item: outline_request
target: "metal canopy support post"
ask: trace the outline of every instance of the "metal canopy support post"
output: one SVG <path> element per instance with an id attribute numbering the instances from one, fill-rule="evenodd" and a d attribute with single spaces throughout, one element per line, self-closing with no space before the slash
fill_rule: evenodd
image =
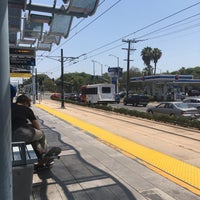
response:
<path id="1" fill-rule="evenodd" d="M 0 98 L 0 125 L 1 129 L 0 140 L 1 153 L 0 170 L 0 199 L 5 199 L 13 200 L 12 193 L 12 173 L 11 150 L 11 109 L 10 86 L 10 77 L 9 54 L 9 41 L 8 37 L 9 33 L 8 28 L 8 0 L 0 0 L 0 56 L 0 89 L 1 93 Z"/>
<path id="2" fill-rule="evenodd" d="M 35 69 L 33 65 L 32 67 L 32 97 L 33 103 L 34 105 L 36 103 L 35 98 L 36 100 L 35 96 L 36 97 L 35 82 Z"/>
<path id="3" fill-rule="evenodd" d="M 63 49 L 61 49 L 61 89 L 62 87 L 61 91 L 62 89 L 61 94 L 61 108 L 65 108 L 64 103 L 64 68 L 63 53 Z"/>
<path id="4" fill-rule="evenodd" d="M 35 68 L 35 84 L 36 96 L 36 100 L 38 100 L 38 79 L 37 72 L 37 68 Z"/>

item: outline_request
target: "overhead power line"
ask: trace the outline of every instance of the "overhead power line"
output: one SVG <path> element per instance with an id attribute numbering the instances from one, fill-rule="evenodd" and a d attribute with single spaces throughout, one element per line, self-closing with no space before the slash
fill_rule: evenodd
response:
<path id="1" fill-rule="evenodd" d="M 121 1 L 123 0 L 119 0 L 113 4 L 107 9 L 93 20 L 88 24 L 81 29 L 73 35 L 67 40 L 58 47 L 49 53 L 48 56 L 52 54 L 54 52 L 59 49 L 69 41 L 73 38 L 79 33 L 85 29 L 90 25 L 96 21 L 106 13 L 109 11 Z M 98 5 L 98 7 L 104 3 L 106 1 L 104 0 Z M 79 24 L 75 26 L 77 27 L 84 19 L 79 23 L 77 23 Z M 75 28 L 74 26 L 73 30 Z M 41 54 L 41 55 L 45 56 L 42 54 Z"/>
<path id="2" fill-rule="evenodd" d="M 166 17 L 160 19 L 152 23 L 137 30 L 133 32 L 119 38 L 108 43 L 103 45 L 88 52 L 85 54 L 91 54 L 89 53 L 94 52 L 101 49 L 106 47 L 112 45 L 112 44 L 122 40 L 123 39 L 124 39 L 131 36 L 132 35 L 133 35 L 152 26 L 161 22 L 172 17 L 181 13 L 196 6 L 200 4 L 200 2 L 196 3 L 192 5 L 178 11 L 174 13 L 169 15 Z"/>
<path id="3" fill-rule="evenodd" d="M 77 35 L 85 29 L 96 21 L 105 14 L 109 11 L 121 1 L 123 0 L 119 0 L 113 4 L 102 13 L 98 16 L 92 20 L 92 21 L 82 28 L 69 38 L 53 51 L 53 52 L 57 50 L 57 49 L 62 47 L 64 45 L 69 41 L 71 40 Z"/>
<path id="4" fill-rule="evenodd" d="M 198 2 L 194 4 L 178 11 L 174 13 L 169 15 L 166 17 L 160 19 L 152 23 L 137 30 L 124 36 L 117 39 L 101 46 L 85 53 L 88 57 L 89 58 L 99 55 L 106 52 L 110 50 L 118 47 L 123 45 L 124 44 L 116 45 L 114 46 L 116 47 L 112 47 L 106 50 L 102 51 L 101 52 L 96 54 L 92 56 L 89 56 L 89 54 L 91 54 L 99 50 L 109 46 L 126 38 L 141 31 L 151 27 L 163 21 L 179 14 L 200 4 L 200 2 Z M 196 16 L 200 14 L 199 13 L 195 15 L 193 15 L 191 16 L 168 25 L 155 30 L 148 33 L 144 35 L 137 37 L 136 39 L 142 38 L 146 36 L 163 30 L 178 24 L 179 23 L 180 23 Z M 93 21 L 87 25 L 86 26 L 85 28 L 83 26 L 83 30 L 84 29 L 89 26 L 89 24 L 90 24 L 97 20 L 95 18 Z M 147 38 L 150 39 L 154 39 L 157 37 L 150 37 L 152 38 Z M 97 17 L 97 19 L 104 14 L 102 13 L 101 15 Z M 63 46 L 68 40 L 61 45 Z M 160 37 L 159 35 L 157 38 Z M 117 3 L 120 1 L 116 2 Z M 72 36 L 73 37 L 76 35 Z M 85 60 L 84 58 L 83 60 Z M 164 37 L 164 34 L 163 35 Z"/>
<path id="5" fill-rule="evenodd" d="M 200 15 L 200 13 L 197 13 L 197 14 L 187 17 L 183 19 L 170 24 L 163 27 L 157 29 L 141 36 L 136 38 L 139 38 L 137 39 L 145 37 L 152 34 L 163 30 L 178 24 L 182 22 L 186 21 L 190 19 Z"/>

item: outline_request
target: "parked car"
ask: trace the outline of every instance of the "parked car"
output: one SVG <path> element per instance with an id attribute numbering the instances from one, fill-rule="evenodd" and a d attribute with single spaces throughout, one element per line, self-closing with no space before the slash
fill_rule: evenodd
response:
<path id="1" fill-rule="evenodd" d="M 119 94 L 115 94 L 115 101 L 116 103 L 120 103 L 121 98 Z"/>
<path id="2" fill-rule="evenodd" d="M 65 100 L 70 99 L 68 100 L 78 101 L 79 99 L 78 95 L 73 93 L 64 93 L 64 98 Z M 53 99 L 61 99 L 61 95 L 62 97 L 61 93 L 55 93 L 51 95 L 50 98 Z"/>
<path id="3" fill-rule="evenodd" d="M 126 96 L 123 101 L 124 105 L 126 105 L 130 104 L 134 106 L 143 105 L 145 108 L 149 102 L 149 100 L 148 96 L 144 95 L 133 94 L 129 94 L 127 98 Z"/>
<path id="4" fill-rule="evenodd" d="M 183 100 L 184 103 L 189 103 L 187 104 L 191 107 L 194 107 L 198 109 L 200 113 L 200 98 L 196 97 L 189 97 Z"/>
<path id="5" fill-rule="evenodd" d="M 192 89 L 194 90 L 190 90 L 188 93 L 189 96 L 199 96 L 200 95 L 200 91 L 198 90 Z"/>
<path id="6" fill-rule="evenodd" d="M 167 96 L 167 101 L 173 101 L 175 97 L 176 99 L 177 100 L 181 100 L 185 99 L 185 93 L 183 92 L 179 92 L 175 94 L 177 96 L 174 97 L 174 93 L 173 92 L 169 92 L 168 94 L 167 92 L 166 98 Z"/>
<path id="7" fill-rule="evenodd" d="M 69 100 L 74 101 L 79 101 L 80 100 L 79 95 L 75 93 L 71 93 L 68 98 Z"/>
<path id="8" fill-rule="evenodd" d="M 181 100 L 185 99 L 185 92 L 178 92 L 176 95 L 176 99 L 179 100 L 180 99 Z"/>
<path id="9" fill-rule="evenodd" d="M 119 92 L 120 98 L 124 98 L 126 95 L 126 91 L 121 91 Z"/>
<path id="10" fill-rule="evenodd" d="M 61 94 L 59 93 L 55 93 L 51 95 L 50 98 L 53 99 L 61 99 Z"/>
<path id="11" fill-rule="evenodd" d="M 191 108 L 188 104 L 189 103 L 177 102 L 163 102 L 155 106 L 149 107 L 147 110 L 148 113 L 155 114 L 153 113 L 165 114 L 171 116 L 182 116 L 194 118 L 198 118 L 200 116 L 199 113 L 198 109 L 194 108 L 195 107 Z"/>
<path id="12" fill-rule="evenodd" d="M 64 93 L 64 99 L 66 100 L 70 98 L 71 94 L 72 93 Z"/>

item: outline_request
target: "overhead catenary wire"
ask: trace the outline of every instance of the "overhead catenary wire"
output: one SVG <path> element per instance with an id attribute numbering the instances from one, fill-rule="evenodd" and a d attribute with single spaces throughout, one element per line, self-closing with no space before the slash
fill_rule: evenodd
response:
<path id="1" fill-rule="evenodd" d="M 182 22 L 184 22 L 190 19 L 200 15 L 200 13 L 197 13 L 197 14 L 187 17 L 181 20 L 179 20 L 173 23 L 167 25 L 163 27 L 162 27 L 150 32 L 138 37 L 137 38 L 137 39 L 145 37 L 147 37 L 147 36 L 157 32 L 163 31 L 167 31 L 165 30 L 167 29 L 181 23 Z"/>
<path id="2" fill-rule="evenodd" d="M 112 44 L 122 40 L 122 39 L 126 39 L 126 38 L 131 36 L 150 27 L 155 25 L 163 21 L 179 14 L 180 13 L 185 11 L 191 8 L 200 4 L 200 2 L 196 3 L 192 5 L 178 11 L 174 13 L 169 15 L 166 17 L 160 19 L 154 22 L 139 29 L 133 32 L 119 38 L 108 43 L 103 45 L 88 52 L 85 54 L 89 54 L 90 53 L 106 47 Z"/>
<path id="3" fill-rule="evenodd" d="M 109 11 L 121 1 L 123 0 L 119 0 L 113 4 L 107 9 L 93 20 L 88 24 L 81 29 L 73 35 L 58 47 L 56 48 L 47 55 L 48 56 L 50 55 L 59 49 L 66 44 L 66 43 L 72 39 L 79 33 L 85 29 L 90 25 L 96 21 L 105 14 Z M 76 29 L 74 28 L 76 27 L 82 23 L 85 19 L 83 19 L 76 25 L 74 25 L 76 26 L 72 28 L 71 30 Z M 103 0 L 98 6 L 98 7 L 102 5 L 105 1 L 106 0 Z M 44 57 L 45 57 L 44 53 L 42 54 L 40 55 Z"/>
<path id="4" fill-rule="evenodd" d="M 67 40 L 58 47 L 52 51 L 46 56 L 48 56 L 55 52 L 55 51 L 59 49 L 70 40 L 73 38 L 79 33 L 85 29 L 90 25 L 95 22 L 95 21 L 101 17 L 109 11 L 121 1 L 123 0 L 119 0 L 113 4 L 107 9 L 93 20 L 88 24 L 82 28 L 82 29 L 77 32 Z M 76 26 L 71 29 L 72 30 L 76 28 L 76 27 L 82 23 L 85 19 L 82 19 L 79 23 L 75 25 Z M 98 6 L 98 7 L 102 5 L 105 1 L 106 0 L 103 0 Z M 42 54 L 39 56 L 46 57 L 44 54 L 45 53 Z"/>
<path id="5" fill-rule="evenodd" d="M 81 19 L 76 25 L 75 25 L 71 28 L 70 32 L 74 30 L 76 28 L 84 21 L 85 21 L 86 18 Z M 68 40 L 63 43 L 58 47 L 53 50 L 49 53 L 48 52 L 48 56 L 55 52 L 57 50 L 61 48 L 61 46 L 62 46 L 68 41 Z M 98 7 L 99 7 L 107 0 L 104 0 L 100 3 L 99 3 Z M 44 51 L 41 55 L 42 56 L 46 56 L 44 55 L 45 53 Z"/>
<path id="6" fill-rule="evenodd" d="M 200 13 L 196 13 L 198 14 L 193 15 L 178 21 L 170 24 L 166 26 L 160 28 L 150 32 L 144 35 L 135 38 L 137 39 L 144 38 L 144 37 L 160 31 L 178 24 L 182 22 L 197 16 L 200 15 Z M 175 13 L 161 19 L 156 21 L 157 22 L 152 23 L 149 25 L 145 26 L 145 27 L 138 30 L 132 33 L 133 34 L 134 34 L 147 28 L 151 25 L 157 24 L 155 23 L 158 22 L 158 23 L 163 20 L 168 19 L 168 18 L 173 16 L 190 8 L 199 4 L 200 4 L 200 2 L 198 3 L 183 9 Z M 93 53 L 101 49 L 111 45 L 119 41 L 121 42 L 122 39 L 126 38 L 126 36 L 130 36 L 130 34 L 127 35 L 109 43 L 104 45 L 100 47 L 90 51 L 84 54 L 88 55 Z M 115 45 L 115 46 L 102 51 L 87 57 L 79 61 L 80 62 L 84 60 L 90 59 L 97 56 L 105 53 L 109 51 L 124 45 L 125 44 L 118 44 L 120 45 Z M 146 40 L 157 39 L 161 37 L 168 36 L 171 34 L 172 34 L 186 30 L 188 30 L 188 28 L 194 28 L 198 26 L 198 24 L 195 26 L 191 26 L 187 27 L 187 29 L 182 28 L 177 31 L 175 31 L 161 35 L 149 38 L 144 39 L 144 41 Z M 74 64 L 71 64 L 67 66 L 72 66 Z M 67 65 L 67 63 L 65 64 Z"/>
<path id="7" fill-rule="evenodd" d="M 163 21 L 179 14 L 200 4 L 200 2 L 198 2 L 194 4 L 178 11 L 174 13 L 169 15 L 166 17 L 160 19 L 152 23 L 137 30 L 133 32 L 119 38 L 115 40 L 103 45 L 99 47 L 89 51 L 86 53 L 85 54 L 87 55 L 87 59 L 93 57 L 94 57 L 101 54 L 118 47 L 122 45 L 123 44 L 117 45 L 114 46 L 116 47 L 112 47 L 106 50 L 104 50 L 100 52 L 95 54 L 94 53 L 102 49 L 112 45 L 115 43 L 120 41 L 121 43 L 121 40 L 131 36 L 141 31 L 151 27 Z M 193 15 L 191 16 L 186 18 L 170 24 L 166 26 L 160 28 L 145 34 L 146 35 L 139 36 L 135 38 L 141 38 L 149 35 L 149 36 L 155 33 L 176 25 L 177 24 L 187 20 L 195 16 L 195 15 Z M 152 37 L 147 38 L 150 39 L 156 39 L 156 37 L 156 36 Z M 91 24 L 90 22 L 83 30 Z M 62 45 L 66 44 L 68 40 L 62 44 Z M 172 34 L 176 32 L 176 31 L 172 32 L 170 33 Z M 95 22 L 96 21 L 95 19 L 91 22 Z M 160 34 L 157 38 L 161 37 L 161 35 Z M 164 35 L 168 35 L 167 34 L 163 34 L 162 38 Z M 79 30 L 79 34 L 81 31 L 82 30 Z M 93 54 L 93 55 L 90 56 L 90 54 Z M 101 17 L 103 14 L 102 12 Z M 196 16 L 200 14 L 195 14 L 197 15 Z M 192 28 L 192 26 L 189 27 Z M 75 36 L 76 35 L 72 36 L 75 37 Z M 184 30 L 183 28 L 182 31 Z M 84 58 L 83 60 L 85 60 Z M 193 27 L 194 29 L 194 26 Z"/>
<path id="8" fill-rule="evenodd" d="M 84 21 L 85 21 L 86 18 L 81 19 L 76 25 L 75 25 L 71 28 L 70 33 L 72 31 L 77 27 Z M 103 4 L 106 0 L 103 0 L 103 1 L 99 3 L 98 8 Z"/>
<path id="9" fill-rule="evenodd" d="M 66 44 L 67 42 L 74 38 L 74 37 L 85 29 L 96 21 L 106 13 L 109 11 L 121 1 L 123 0 L 118 0 L 118 1 L 111 5 L 111 6 L 98 16 L 85 26 L 78 31 L 68 39 L 62 44 L 59 46 L 59 48 Z M 57 47 L 56 51 L 58 49 Z"/>
<path id="10" fill-rule="evenodd" d="M 143 39 L 144 42 L 146 40 L 157 39 L 161 37 L 168 36 L 175 33 L 181 32 L 187 30 L 191 28 L 194 28 L 199 26 L 199 23 L 195 25 L 191 25 L 185 28 L 182 28 L 175 31 L 165 33 L 165 34 L 160 35 L 148 38 L 147 37 L 147 36 L 151 35 L 155 33 L 158 33 L 162 31 L 166 31 L 171 28 L 172 30 L 173 26 L 174 26 L 190 19 L 200 15 L 200 13 L 197 13 L 197 14 L 187 17 L 183 19 L 167 25 L 163 27 L 157 29 L 143 35 L 136 37 L 136 39 L 140 39 L 145 37 L 147 38 Z M 87 57 L 88 58 L 86 58 L 82 60 L 90 59 L 97 56 L 105 53 L 109 51 L 124 45 L 125 44 L 118 44 L 120 45 L 115 45 L 115 46 L 102 51 Z M 86 55 L 94 53 L 96 51 L 102 49 L 100 48 L 99 48 L 94 51 L 89 51 L 91 52 L 86 53 Z M 103 47 L 105 47 L 109 46 L 108 44 Z M 187 22 L 187 24 L 192 22 L 190 21 L 191 22 Z M 112 43 L 111 43 L 109 44 L 114 44 Z M 81 60 L 80 61 L 81 63 Z"/>
<path id="11" fill-rule="evenodd" d="M 143 27 L 133 32 L 119 38 L 101 46 L 95 49 L 89 51 L 85 54 L 91 54 L 89 53 L 94 52 L 106 47 L 112 45 L 112 44 L 122 40 L 122 39 L 126 39 L 126 38 L 150 27 L 163 21 L 179 14 L 200 4 L 200 2 L 198 2 L 196 3 L 191 5 L 174 13 L 167 16 L 158 20 Z M 105 14 L 105 13 L 109 11 L 121 1 L 122 0 L 118 0 L 117 2 L 113 4 L 107 9 L 88 24 L 81 29 L 73 35 L 67 40 L 63 43 L 57 48 L 50 53 L 49 55 L 56 51 L 59 47 L 60 48 L 73 38 L 79 33 L 93 23 L 99 18 Z"/>
<path id="12" fill-rule="evenodd" d="M 172 35 L 173 33 L 173 35 L 177 33 L 183 32 L 184 31 L 188 31 L 188 30 L 196 28 L 200 26 L 200 23 L 196 23 L 198 24 L 191 25 L 184 28 L 178 29 L 175 31 L 168 32 L 164 34 L 157 35 L 153 37 L 148 38 L 148 40 L 158 39 L 163 37 Z"/>

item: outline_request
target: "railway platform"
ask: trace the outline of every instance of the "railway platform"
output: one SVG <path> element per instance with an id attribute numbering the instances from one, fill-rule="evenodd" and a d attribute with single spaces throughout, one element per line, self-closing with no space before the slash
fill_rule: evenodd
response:
<path id="1" fill-rule="evenodd" d="M 116 136 L 106 130 L 99 129 L 99 128 L 54 109 L 46 105 L 38 104 L 33 108 L 40 121 L 42 129 L 45 133 L 50 147 L 54 146 L 58 146 L 63 150 L 59 160 L 55 160 L 54 164 L 50 170 L 44 170 L 34 174 L 33 185 L 33 190 L 31 200 L 79 200 L 117 200 L 125 200 L 200 200 L 200 169 L 176 159 L 132 142 L 124 138 Z"/>

